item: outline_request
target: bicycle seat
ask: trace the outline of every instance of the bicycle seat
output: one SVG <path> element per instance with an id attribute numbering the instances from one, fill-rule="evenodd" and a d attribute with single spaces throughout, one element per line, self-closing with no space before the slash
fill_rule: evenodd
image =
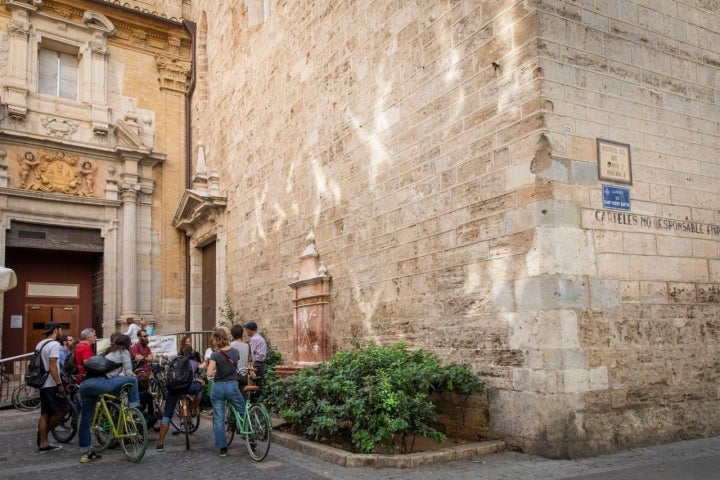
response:
<path id="1" fill-rule="evenodd" d="M 260 387 L 259 387 L 255 385 L 248 385 L 243 387 L 243 393 L 253 392 L 260 391 Z"/>

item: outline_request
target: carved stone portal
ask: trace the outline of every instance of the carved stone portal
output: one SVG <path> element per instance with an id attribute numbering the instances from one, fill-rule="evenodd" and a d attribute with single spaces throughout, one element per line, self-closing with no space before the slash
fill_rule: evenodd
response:
<path id="1" fill-rule="evenodd" d="M 97 168 L 89 161 L 85 161 L 80 165 L 78 154 L 71 154 L 67 155 L 61 151 L 53 153 L 43 150 L 38 150 L 38 158 L 32 151 L 26 151 L 22 157 L 18 157 L 17 160 L 20 166 L 19 171 L 18 188 L 37 191 L 62 193 L 90 197 L 94 197 L 95 179 Z"/>

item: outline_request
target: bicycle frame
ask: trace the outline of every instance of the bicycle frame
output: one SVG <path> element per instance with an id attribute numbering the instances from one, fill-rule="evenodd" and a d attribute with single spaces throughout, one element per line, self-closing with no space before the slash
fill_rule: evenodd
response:
<path id="1" fill-rule="evenodd" d="M 127 391 L 133 384 L 126 384 L 121 387 L 121 393 L 117 395 L 106 393 L 99 395 L 91 423 L 91 427 L 99 443 L 96 451 L 102 451 L 110 447 L 113 440 L 119 442 L 126 457 L 129 461 L 137 463 L 143 458 L 147 445 L 147 427 L 143 414 L 136 408 L 128 406 Z M 114 420 L 110 405 L 117 409 L 117 419 Z"/>
<path id="2" fill-rule="evenodd" d="M 117 439 L 126 438 L 130 435 L 127 433 L 120 432 L 119 426 L 124 425 L 125 419 L 125 407 L 127 407 L 127 400 L 111 394 L 101 394 L 98 399 L 91 425 L 97 425 L 102 420 L 106 421 L 111 428 L 113 437 Z M 121 406 L 118 410 L 118 420 L 116 424 L 113 418 L 107 403 L 107 401 L 116 402 Z"/>
<path id="3" fill-rule="evenodd" d="M 225 409 L 226 437 L 228 446 L 232 441 L 232 438 L 237 434 L 244 437 L 251 458 L 256 461 L 262 461 L 267 455 L 271 444 L 272 430 L 272 426 L 269 414 L 265 406 L 260 401 L 254 402 L 252 393 L 246 400 L 245 405 L 245 410 L 242 414 L 229 402 L 225 402 Z M 231 413 L 232 417 L 228 417 Z"/>

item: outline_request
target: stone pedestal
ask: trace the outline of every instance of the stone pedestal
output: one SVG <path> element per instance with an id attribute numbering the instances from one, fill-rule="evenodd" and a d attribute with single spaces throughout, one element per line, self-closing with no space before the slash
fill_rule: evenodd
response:
<path id="1" fill-rule="evenodd" d="M 330 293 L 330 283 L 331 277 L 327 275 L 327 269 L 320 259 L 314 243 L 314 234 L 312 230 L 307 237 L 308 244 L 301 256 L 301 265 L 294 282 L 289 285 L 294 289 L 293 301 L 294 305 L 295 353 L 295 360 L 292 365 L 283 365 L 276 367 L 276 372 L 282 376 L 289 375 L 301 368 L 316 365 L 330 358 L 331 354 L 331 333 L 330 322 L 331 316 Z"/>

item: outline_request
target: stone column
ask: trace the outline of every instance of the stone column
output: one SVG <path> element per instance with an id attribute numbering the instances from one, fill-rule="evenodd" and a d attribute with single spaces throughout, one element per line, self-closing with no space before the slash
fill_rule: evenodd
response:
<path id="1" fill-rule="evenodd" d="M 29 42 L 32 31 L 32 26 L 29 21 L 29 12 L 34 12 L 37 8 L 33 5 L 16 2 L 6 4 L 6 7 L 12 11 L 12 18 L 8 24 L 8 77 L 5 83 L 4 93 L 2 101 L 7 105 L 8 116 L 15 119 L 24 121 L 28 110 L 27 100 L 29 77 L 30 73 L 28 69 L 30 64 L 29 51 Z"/>
<path id="2" fill-rule="evenodd" d="M 86 49 L 85 54 L 89 60 L 83 64 L 83 87 L 85 94 L 90 96 L 89 101 L 91 102 L 92 110 L 93 133 L 97 135 L 105 136 L 109 133 L 110 115 L 110 108 L 107 102 L 107 93 L 106 76 L 108 52 L 108 48 L 104 43 L 104 38 L 98 35 L 103 42 L 89 42 Z"/>
<path id="3" fill-rule="evenodd" d="M 119 286 L 120 279 L 122 275 L 120 264 L 123 262 L 123 258 L 119 251 L 120 247 L 119 216 L 122 214 L 119 208 L 115 213 L 115 217 L 106 223 L 102 230 L 102 235 L 104 239 L 104 267 L 103 282 L 104 298 L 102 316 L 102 320 L 103 336 L 107 332 L 111 332 L 115 331 L 116 321 L 119 317 L 122 295 Z"/>
<path id="4" fill-rule="evenodd" d="M 122 267 L 122 295 L 121 320 L 137 315 L 137 287 L 138 283 L 137 272 L 137 250 L 136 246 L 137 234 L 136 230 L 137 220 L 137 205 L 139 186 L 136 175 L 124 175 L 121 193 L 122 209 L 122 249 L 120 258 Z"/>

